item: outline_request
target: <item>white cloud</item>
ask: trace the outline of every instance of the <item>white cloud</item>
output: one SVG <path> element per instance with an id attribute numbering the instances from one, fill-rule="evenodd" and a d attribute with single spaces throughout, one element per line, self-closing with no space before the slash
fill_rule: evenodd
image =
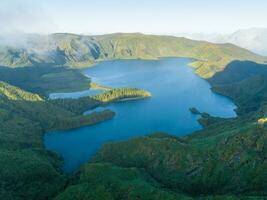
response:
<path id="1" fill-rule="evenodd" d="M 32 33 L 36 32 L 40 32 L 45 33 L 50 32 L 55 26 L 52 21 L 42 8 L 40 2 L 34 1 L 28 1 L 18 0 L 14 1 L 10 0 L 11 1 L 0 1 L 0 21 L 1 33 L 29 32 Z"/>

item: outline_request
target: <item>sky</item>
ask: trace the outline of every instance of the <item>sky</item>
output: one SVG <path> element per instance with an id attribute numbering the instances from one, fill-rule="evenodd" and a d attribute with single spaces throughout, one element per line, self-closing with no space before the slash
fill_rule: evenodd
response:
<path id="1" fill-rule="evenodd" d="M 0 25 L 2 33 L 13 33 L 17 32 L 34 33 L 45 33 L 66 32 L 84 34 L 100 34 L 118 32 L 138 32 L 154 34 L 161 34 L 192 33 L 196 32 L 201 33 L 230 33 L 240 29 L 245 29 L 253 27 L 258 27 L 267 28 L 267 0 L 0 0 Z"/>

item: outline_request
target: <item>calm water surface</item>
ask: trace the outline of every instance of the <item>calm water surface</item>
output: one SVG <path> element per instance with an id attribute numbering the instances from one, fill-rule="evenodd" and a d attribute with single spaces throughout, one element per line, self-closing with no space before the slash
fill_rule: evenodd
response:
<path id="1" fill-rule="evenodd" d="M 152 97 L 147 99 L 128 101 L 124 101 L 108 105 L 106 107 L 116 112 L 116 116 L 112 119 L 95 125 L 66 131 L 59 131 L 47 133 L 45 137 L 45 144 L 47 149 L 54 151 L 63 156 L 64 160 L 64 171 L 69 172 L 77 169 L 82 164 L 88 161 L 105 142 L 125 140 L 130 138 L 155 132 L 166 132 L 178 136 L 182 136 L 202 128 L 197 121 L 197 116 L 189 112 L 189 107 L 195 107 L 202 112 L 206 112 L 214 116 L 227 117 L 232 117 L 236 116 L 234 109 L 237 107 L 227 98 L 211 92 L 209 83 L 196 75 L 191 67 L 186 66 L 192 60 L 183 58 L 172 58 L 155 61 L 131 60 L 123 60 L 103 62 L 94 67 L 88 69 L 83 72 L 88 76 L 92 77 L 93 81 L 109 86 L 116 87 L 136 87 L 146 89 L 152 93 Z M 86 95 L 86 91 L 81 93 L 65 94 L 61 97 L 71 97 L 75 98 Z M 106 108 L 97 108 L 100 110 Z"/>

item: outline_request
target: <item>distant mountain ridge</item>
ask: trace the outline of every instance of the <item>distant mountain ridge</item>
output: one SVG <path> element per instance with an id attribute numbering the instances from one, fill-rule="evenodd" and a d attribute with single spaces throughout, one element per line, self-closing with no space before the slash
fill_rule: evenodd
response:
<path id="1" fill-rule="evenodd" d="M 64 33 L 58 33 L 49 35 L 33 35 L 27 36 L 25 41 L 20 45 L 12 45 L 4 44 L 0 45 L 0 65 L 12 67 L 29 66 L 44 64 L 60 65 L 77 68 L 90 66 L 100 61 L 116 59 L 157 59 L 161 57 L 190 57 L 198 60 L 191 65 L 196 68 L 196 72 L 203 78 L 208 78 L 212 76 L 217 72 L 223 70 L 227 64 L 234 60 L 251 60 L 261 63 L 265 62 L 267 58 L 256 54 L 231 44 L 217 44 L 201 41 L 196 41 L 180 37 L 168 36 L 145 35 L 138 33 L 120 33 L 104 35 L 94 36 L 79 35 Z"/>
<path id="2" fill-rule="evenodd" d="M 197 33 L 189 34 L 185 33 L 181 34 L 177 34 L 180 36 L 184 36 L 192 39 L 210 41 L 208 42 L 223 43 L 231 43 L 250 50 L 251 51 L 255 52 L 255 53 L 267 56 L 267 28 L 252 28 L 248 29 L 245 29 L 239 30 L 231 34 L 225 35 L 227 34 L 215 34 L 217 33 L 211 34 L 207 34 Z"/>
<path id="3" fill-rule="evenodd" d="M 246 48 L 255 52 L 259 54 L 266 55 L 267 55 L 267 28 L 250 28 L 252 29 L 241 30 L 237 31 L 228 37 L 228 41 L 239 46 Z"/>

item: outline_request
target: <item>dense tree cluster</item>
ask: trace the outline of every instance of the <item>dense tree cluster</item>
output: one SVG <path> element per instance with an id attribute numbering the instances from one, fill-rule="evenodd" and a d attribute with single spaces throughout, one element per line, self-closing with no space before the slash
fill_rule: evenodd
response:
<path id="1" fill-rule="evenodd" d="M 78 112 L 73 112 L 63 108 L 67 107 L 67 103 L 63 106 L 59 106 L 52 101 L 46 101 L 38 95 L 20 89 L 0 81 L 0 173 L 0 199 L 4 200 L 8 199 L 12 200 L 17 199 L 38 199 L 40 200 L 50 198 L 60 191 L 64 187 L 66 178 L 60 170 L 62 162 L 56 155 L 46 152 L 43 143 L 43 136 L 46 131 L 54 129 L 66 129 L 78 127 L 86 125 L 94 124 L 113 117 L 114 113 L 108 110 L 101 112 L 96 112 L 90 115 L 86 115 L 76 114 L 92 107 L 91 103 L 96 107 L 96 102 L 87 98 L 88 102 L 83 104 L 83 108 L 79 107 Z M 72 100 L 72 104 L 80 104 L 78 100 Z"/>
<path id="2" fill-rule="evenodd" d="M 134 88 L 120 88 L 116 89 L 113 89 L 108 91 L 104 93 L 99 94 L 93 97 L 93 99 L 94 99 L 101 102 L 108 102 L 122 99 L 133 98 L 137 98 L 150 97 L 151 95 L 150 93 L 142 89 Z"/>

